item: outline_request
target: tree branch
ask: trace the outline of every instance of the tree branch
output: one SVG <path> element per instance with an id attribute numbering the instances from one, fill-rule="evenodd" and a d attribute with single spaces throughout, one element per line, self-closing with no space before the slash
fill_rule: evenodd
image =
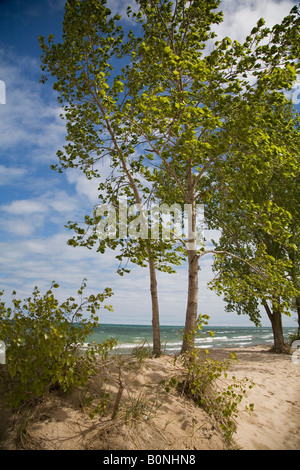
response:
<path id="1" fill-rule="evenodd" d="M 215 254 L 223 254 L 234 258 L 245 263 L 246 264 L 252 269 L 259 274 L 266 278 L 268 278 L 264 271 L 261 270 L 261 269 L 254 265 L 250 262 L 239 256 L 233 254 L 225 250 L 220 250 L 222 251 L 216 250 L 206 250 L 206 251 L 199 254 L 199 258 L 200 258 L 205 255 L 210 253 Z"/>

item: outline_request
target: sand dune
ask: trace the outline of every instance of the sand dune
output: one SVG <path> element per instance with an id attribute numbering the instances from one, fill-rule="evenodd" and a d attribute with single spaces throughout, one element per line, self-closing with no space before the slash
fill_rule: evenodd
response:
<path id="1" fill-rule="evenodd" d="M 111 369 L 104 380 L 103 374 L 99 374 L 90 386 L 89 394 L 82 390 L 75 391 L 70 395 L 50 394 L 33 410 L 21 434 L 16 432 L 20 427 L 20 412 L 17 416 L 2 415 L 2 429 L 5 422 L 7 427 L 2 445 L 4 449 L 101 450 L 220 450 L 228 448 L 215 421 L 191 401 L 172 390 L 167 393 L 160 384 L 161 380 L 170 378 L 177 371 L 172 357 L 165 356 L 157 359 L 146 359 L 140 369 L 135 363 L 128 367 L 122 366 L 122 381 L 124 388 L 117 416 L 113 421 L 111 417 L 118 390 L 118 368 Z M 241 410 L 237 420 L 237 428 L 232 445 L 236 448 L 248 450 L 300 450 L 300 364 L 293 364 L 291 356 L 272 354 L 266 346 L 235 349 L 238 360 L 230 369 L 226 380 L 230 382 L 233 375 L 240 379 L 247 377 L 255 382 L 255 387 L 248 391 L 247 397 L 241 404 L 242 409 L 246 404 L 254 403 L 254 409 L 251 415 Z M 105 389 L 112 399 L 112 405 L 108 406 L 106 415 L 102 418 L 97 412 L 93 419 L 89 418 L 90 405 L 88 397 L 102 390 L 105 382 Z M 233 349 L 212 349 L 210 355 L 219 360 L 226 358 Z"/>

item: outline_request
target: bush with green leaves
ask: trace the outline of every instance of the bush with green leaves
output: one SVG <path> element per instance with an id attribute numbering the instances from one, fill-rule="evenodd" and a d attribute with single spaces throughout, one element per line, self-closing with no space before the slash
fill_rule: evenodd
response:
<path id="1" fill-rule="evenodd" d="M 81 287 L 78 291 L 79 301 L 72 297 L 61 303 L 55 297 L 53 291 L 59 287 L 58 283 L 53 282 L 50 289 L 43 295 L 35 288 L 31 297 L 21 300 L 17 298 L 14 290 L 11 306 L 7 307 L 4 301 L 0 301 L 0 339 L 6 344 L 6 364 L 0 368 L 0 374 L 6 377 L 7 390 L 5 398 L 7 403 L 16 407 L 27 401 L 35 399 L 42 396 L 53 387 L 57 387 L 63 391 L 68 391 L 75 386 L 85 386 L 90 376 L 97 373 L 97 361 L 99 357 L 105 358 L 115 344 L 115 340 L 108 340 L 101 344 L 88 344 L 87 339 L 99 324 L 98 311 L 105 300 L 112 295 L 111 289 L 105 289 L 103 293 L 83 297 L 86 281 L 84 280 Z M 111 305 L 104 305 L 104 308 L 112 309 Z"/>
<path id="2" fill-rule="evenodd" d="M 251 389 L 255 384 L 247 378 L 240 380 L 233 376 L 227 384 L 224 379 L 227 379 L 227 372 L 231 364 L 238 359 L 232 352 L 229 359 L 221 361 L 216 360 L 209 356 L 209 350 L 193 347 L 174 361 L 180 359 L 181 363 L 180 372 L 177 376 L 173 376 L 168 383 L 163 382 L 164 388 L 168 391 L 172 388 L 176 387 L 180 392 L 190 398 L 210 415 L 214 416 L 217 420 L 225 438 L 229 445 L 236 428 L 236 419 L 238 415 L 238 406 L 241 402 L 243 398 L 247 396 L 247 388 Z M 204 315 L 200 315 L 198 319 L 197 328 L 193 333 L 194 336 L 203 330 L 203 324 L 207 324 L 208 316 Z M 245 411 L 253 411 L 253 403 L 245 407 Z"/>

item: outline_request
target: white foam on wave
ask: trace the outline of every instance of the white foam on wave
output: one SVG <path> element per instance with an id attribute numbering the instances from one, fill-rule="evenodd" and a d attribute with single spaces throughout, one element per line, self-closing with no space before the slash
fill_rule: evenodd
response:
<path id="1" fill-rule="evenodd" d="M 213 342 L 214 338 L 210 337 L 206 337 L 208 338 L 199 338 L 195 340 L 196 345 L 198 343 L 204 343 L 211 342 L 209 343 Z"/>
<path id="2" fill-rule="evenodd" d="M 252 335 L 247 335 L 245 336 L 239 336 L 231 339 L 235 341 L 244 340 L 248 340 L 246 341 L 252 340 Z"/>

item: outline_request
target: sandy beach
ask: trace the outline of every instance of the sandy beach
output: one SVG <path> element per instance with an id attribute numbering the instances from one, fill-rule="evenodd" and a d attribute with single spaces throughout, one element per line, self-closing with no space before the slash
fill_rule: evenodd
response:
<path id="1" fill-rule="evenodd" d="M 93 379 L 88 390 L 76 390 L 70 395 L 52 393 L 45 397 L 27 417 L 26 426 L 22 425 L 20 413 L 14 416 L 2 411 L 2 430 L 0 448 L 10 450 L 16 449 L 89 450 L 223 450 L 228 448 L 215 420 L 184 396 L 180 396 L 176 390 L 166 392 L 161 385 L 161 381 L 170 378 L 178 370 L 171 355 L 155 359 L 145 359 L 142 365 L 132 362 L 120 368 L 113 366 L 104 378 L 103 372 Z M 291 355 L 278 355 L 270 352 L 268 346 L 254 346 L 249 348 L 227 349 L 212 349 L 209 354 L 217 360 L 227 359 L 232 350 L 237 354 L 238 362 L 230 367 L 226 381 L 229 383 L 233 375 L 238 379 L 246 377 L 254 382 L 255 386 L 247 392 L 247 396 L 239 406 L 244 409 L 245 404 L 254 404 L 254 410 L 250 415 L 244 411 L 240 411 L 237 421 L 237 426 L 231 446 L 243 450 L 300 450 L 300 364 L 293 363 Z M 103 389 L 110 397 L 111 401 L 104 416 L 97 414 L 91 419 L 88 415 L 93 409 L 91 397 L 99 396 L 100 390 L 103 396 Z M 120 378 L 122 385 L 122 395 L 116 416 L 111 420 L 120 386 Z"/>
<path id="2" fill-rule="evenodd" d="M 231 367 L 230 373 L 238 378 L 248 377 L 253 379 L 255 386 L 248 392 L 247 403 L 254 403 L 254 411 L 249 415 L 243 412 L 238 416 L 237 431 L 233 439 L 241 449 L 252 450 L 300 450 L 300 364 L 293 364 L 291 356 L 274 354 L 269 352 L 269 348 L 265 346 L 255 346 L 247 348 L 241 348 L 234 350 L 239 361 Z M 212 352 L 215 358 L 224 357 L 224 350 L 216 350 Z"/>

